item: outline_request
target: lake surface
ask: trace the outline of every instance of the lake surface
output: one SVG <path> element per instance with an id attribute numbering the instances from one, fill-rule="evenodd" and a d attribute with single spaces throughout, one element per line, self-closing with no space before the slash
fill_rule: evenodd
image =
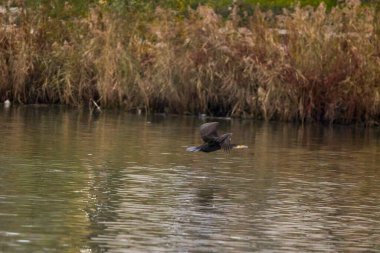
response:
<path id="1" fill-rule="evenodd" d="M 233 132 L 233 142 L 248 145 L 249 149 L 235 150 L 228 154 L 221 151 L 206 154 L 184 152 L 187 146 L 201 144 L 198 128 L 205 121 L 194 117 L 141 116 L 107 111 L 97 115 L 61 107 L 23 107 L 7 109 L 0 107 L 0 252 L 254 252 L 380 252 L 380 128 L 304 126 L 289 124 L 220 119 L 220 132 Z"/>

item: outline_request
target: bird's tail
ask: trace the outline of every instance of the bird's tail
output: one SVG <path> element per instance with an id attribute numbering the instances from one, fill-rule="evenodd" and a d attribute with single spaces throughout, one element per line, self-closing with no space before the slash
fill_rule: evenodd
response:
<path id="1" fill-rule="evenodd" d="M 191 146 L 187 148 L 186 151 L 191 152 L 196 152 L 200 151 L 200 147 L 195 146 Z"/>

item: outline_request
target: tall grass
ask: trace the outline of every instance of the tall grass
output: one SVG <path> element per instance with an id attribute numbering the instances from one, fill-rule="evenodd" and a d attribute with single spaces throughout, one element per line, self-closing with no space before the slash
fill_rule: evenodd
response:
<path id="1" fill-rule="evenodd" d="M 312 121 L 377 124 L 380 114 L 380 42 L 379 38 L 380 24 L 375 7 L 361 5 L 358 1 L 353 0 L 329 10 L 322 4 L 317 8 L 299 6 L 291 10 L 284 10 L 280 16 L 256 8 L 253 14 L 247 14 L 236 5 L 232 6 L 229 17 L 221 17 L 210 7 L 200 6 L 195 10 L 189 9 L 187 17 L 179 16 L 174 10 L 157 8 L 154 13 L 114 13 L 104 6 L 94 6 L 86 16 L 66 20 L 50 18 L 42 10 L 26 9 L 18 15 L 14 25 L 3 15 L 0 33 L 0 95 L 2 99 L 8 98 L 19 103 L 59 103 L 77 106 L 86 106 L 93 100 L 103 107 L 120 107 L 129 110 L 143 109 L 147 111 L 194 114 L 199 113 L 292 121 Z"/>

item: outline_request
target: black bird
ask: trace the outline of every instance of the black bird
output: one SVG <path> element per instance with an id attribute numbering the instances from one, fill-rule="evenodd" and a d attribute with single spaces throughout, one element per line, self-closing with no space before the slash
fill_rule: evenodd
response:
<path id="1" fill-rule="evenodd" d="M 217 127 L 219 124 L 219 122 L 208 122 L 210 123 L 205 123 L 200 126 L 200 133 L 201 137 L 204 142 L 201 146 L 192 146 L 185 149 L 190 152 L 195 152 L 199 151 L 206 152 L 212 152 L 217 150 L 222 149 L 227 152 L 234 148 L 247 148 L 247 146 L 241 145 L 232 144 L 231 139 L 232 133 L 226 133 L 222 135 L 218 135 L 217 131 Z"/>

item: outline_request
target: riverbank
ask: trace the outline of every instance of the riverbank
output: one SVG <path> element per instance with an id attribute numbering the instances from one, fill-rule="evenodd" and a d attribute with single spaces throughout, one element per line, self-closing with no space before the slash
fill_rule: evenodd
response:
<path id="1" fill-rule="evenodd" d="M 43 9 L 23 10 L 11 23 L 5 14 L 0 32 L 0 96 L 2 101 L 9 99 L 14 103 L 45 103 L 87 106 L 94 101 L 103 108 L 122 108 L 126 110 L 188 114 L 205 113 L 209 115 L 258 118 L 267 120 L 310 121 L 375 124 L 380 118 L 380 43 L 379 34 L 380 22 L 376 15 L 375 7 L 361 5 L 356 1 L 351 1 L 344 5 L 328 10 L 322 4 L 318 8 L 300 7 L 279 15 L 257 9 L 252 14 L 245 14 L 237 5 L 232 7 L 227 18 L 219 16 L 212 8 L 203 6 L 189 12 L 184 18 L 172 10 L 157 8 L 153 14 L 130 13 L 121 15 L 101 6 L 94 6 L 88 14 L 76 18 L 56 19 L 47 16 Z M 71 11 L 69 4 L 66 11 Z"/>

